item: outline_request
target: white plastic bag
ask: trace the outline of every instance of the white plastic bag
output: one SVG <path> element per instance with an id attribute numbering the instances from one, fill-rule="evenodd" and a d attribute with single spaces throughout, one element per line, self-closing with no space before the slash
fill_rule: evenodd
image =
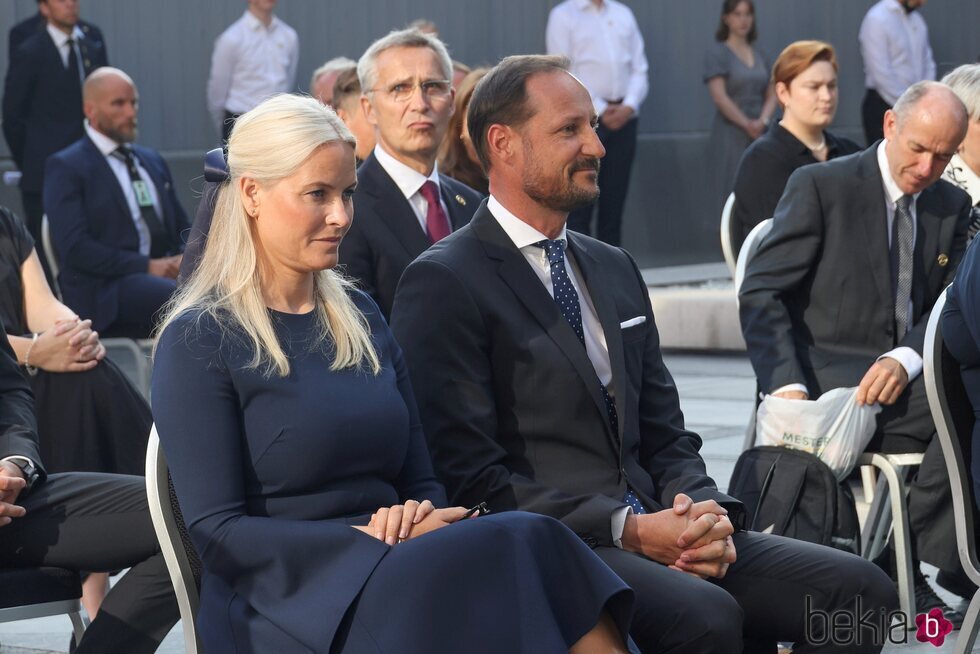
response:
<path id="1" fill-rule="evenodd" d="M 806 451 L 816 455 L 829 466 L 839 481 L 843 480 L 850 472 L 875 432 L 876 426 L 875 416 L 882 410 L 879 404 L 858 406 L 855 399 L 858 387 L 834 389 L 823 394 L 816 400 L 793 400 L 767 395 L 758 407 L 756 427 L 756 444 L 782 446 Z"/>

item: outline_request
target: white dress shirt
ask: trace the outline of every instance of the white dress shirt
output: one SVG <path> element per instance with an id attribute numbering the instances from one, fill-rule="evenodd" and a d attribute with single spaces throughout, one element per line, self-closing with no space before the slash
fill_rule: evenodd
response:
<path id="1" fill-rule="evenodd" d="M 586 351 L 600 382 L 609 388 L 610 395 L 615 398 L 615 390 L 611 385 L 612 377 L 608 349 L 603 330 L 590 296 L 583 289 L 580 272 L 572 251 L 565 247 L 566 271 L 578 298 L 581 309 Z M 494 196 L 490 194 L 487 207 L 498 223 L 524 257 L 549 294 L 554 297 L 550 263 L 544 249 L 533 244 L 549 238 L 516 216 L 500 204 Z M 621 541 L 627 515 L 632 514 L 632 508 L 626 505 L 613 512 L 611 519 L 612 540 L 617 547 L 622 547 Z M 564 226 L 556 240 L 567 239 L 567 232 Z"/>
<path id="2" fill-rule="evenodd" d="M 74 26 L 71 35 L 67 34 L 61 30 L 48 23 L 46 28 L 48 33 L 51 37 L 58 51 L 62 61 L 63 66 L 68 67 L 69 49 L 68 41 L 70 37 L 74 42 L 76 60 L 81 68 L 82 65 L 82 58 L 80 50 L 78 48 L 78 41 L 84 38 L 84 34 L 78 26 Z M 80 75 L 84 77 L 83 71 L 80 67 Z"/>
<path id="3" fill-rule="evenodd" d="M 882 184 L 886 210 L 887 232 L 889 248 L 891 247 L 892 231 L 897 202 L 904 194 L 893 179 L 889 166 L 885 149 L 887 140 L 880 143 L 876 152 L 879 167 L 882 179 Z M 912 347 L 900 346 L 879 356 L 878 360 L 887 357 L 897 360 L 906 371 L 910 382 L 921 374 L 923 366 L 922 357 Z M 917 236 L 917 218 L 916 201 L 921 193 L 916 193 L 913 197 L 910 207 L 912 222 L 913 244 L 912 249 L 913 253 Z M 801 383 L 794 383 L 775 389 L 772 394 L 790 391 L 801 391 L 809 395 L 807 387 Z M 910 297 L 908 315 L 913 316 L 913 304 Z"/>
<path id="4" fill-rule="evenodd" d="M 86 121 L 85 126 L 86 133 L 106 159 L 108 164 L 120 185 L 130 211 L 131 216 L 139 236 L 139 253 L 145 256 L 149 256 L 151 249 L 151 238 L 149 228 L 143 218 L 126 164 L 110 154 L 121 146 L 110 138 L 93 128 Z M 161 207 L 157 189 L 152 178 L 140 162 L 138 157 L 134 157 L 141 178 L 145 181 L 157 215 L 162 216 Z"/>
<path id="5" fill-rule="evenodd" d="M 449 228 L 452 232 L 452 225 L 449 212 L 442 195 L 437 165 L 433 163 L 433 169 L 429 176 L 427 177 L 393 157 L 378 143 L 373 151 L 378 162 L 396 184 L 414 211 L 423 232 L 427 234 L 427 225 L 426 220 L 428 208 L 428 202 L 419 190 L 426 181 L 433 181 L 440 190 L 439 196 L 441 205 L 446 217 L 450 222 Z"/>
<path id="6" fill-rule="evenodd" d="M 590 0 L 565 0 L 551 10 L 546 27 L 546 47 L 548 54 L 566 55 L 571 61 L 570 72 L 578 78 L 590 92 L 597 112 L 601 114 L 605 109 L 609 100 L 621 100 L 637 114 L 648 92 L 648 64 L 644 48 L 644 42 L 634 15 L 628 7 L 615 0 L 604 0 L 599 8 Z"/>
<path id="7" fill-rule="evenodd" d="M 875 89 L 889 105 L 894 105 L 900 95 L 911 85 L 922 80 L 934 80 L 936 76 L 936 65 L 929 42 L 926 22 L 919 11 L 907 12 L 898 0 L 879 0 L 865 15 L 859 31 L 859 42 L 864 64 L 866 88 Z"/>
<path id="8" fill-rule="evenodd" d="M 274 16 L 268 28 L 247 9 L 243 16 L 226 29 L 216 40 L 212 57 L 211 68 L 207 89 L 207 99 L 209 111 L 220 133 L 225 111 L 239 115 L 252 109 L 263 100 L 277 93 L 290 91 L 294 88 L 299 50 L 298 36 L 295 30 Z"/>

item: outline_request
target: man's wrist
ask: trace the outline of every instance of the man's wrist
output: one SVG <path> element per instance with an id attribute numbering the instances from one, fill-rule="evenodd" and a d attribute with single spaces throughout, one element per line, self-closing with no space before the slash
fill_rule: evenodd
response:
<path id="1" fill-rule="evenodd" d="M 633 552 L 640 552 L 640 542 L 638 530 L 639 527 L 636 513 L 629 512 L 626 517 L 623 529 L 621 541 L 623 550 Z"/>

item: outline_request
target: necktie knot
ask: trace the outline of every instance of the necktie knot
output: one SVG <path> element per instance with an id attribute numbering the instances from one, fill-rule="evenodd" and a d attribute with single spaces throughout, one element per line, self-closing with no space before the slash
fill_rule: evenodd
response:
<path id="1" fill-rule="evenodd" d="M 112 156 L 123 161 L 128 164 L 133 161 L 133 154 L 131 149 L 125 145 L 120 145 L 109 154 Z"/>
<path id="2" fill-rule="evenodd" d="M 911 195 L 903 195 L 896 201 L 896 206 L 899 211 L 905 212 L 910 214 L 911 212 L 912 201 L 913 199 Z"/>
<path id="3" fill-rule="evenodd" d="M 433 180 L 427 180 L 421 187 L 420 192 L 430 206 L 435 203 L 439 203 L 439 191 L 438 186 Z"/>
<path id="4" fill-rule="evenodd" d="M 544 249 L 550 264 L 555 265 L 564 262 L 564 253 L 567 242 L 563 239 L 555 240 L 543 240 L 533 244 L 536 246 Z"/>

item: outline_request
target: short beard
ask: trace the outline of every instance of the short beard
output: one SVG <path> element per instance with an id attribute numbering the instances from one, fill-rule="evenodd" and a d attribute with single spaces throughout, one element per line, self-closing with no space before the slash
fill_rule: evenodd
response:
<path id="1" fill-rule="evenodd" d="M 590 188 L 583 188 L 575 184 L 572 177 L 578 170 L 594 170 L 597 177 L 600 165 L 598 158 L 584 158 L 578 161 L 569 169 L 567 177 L 561 178 L 556 177 L 550 178 L 537 163 L 529 143 L 525 140 L 524 144 L 528 162 L 524 177 L 523 191 L 530 198 L 540 205 L 549 209 L 566 213 L 591 205 L 599 196 L 600 191 L 597 184 Z"/>
<path id="2" fill-rule="evenodd" d="M 131 133 L 126 133 L 110 128 L 97 125 L 96 128 L 102 133 L 117 143 L 122 144 L 135 142 L 138 131 L 135 127 Z"/>

